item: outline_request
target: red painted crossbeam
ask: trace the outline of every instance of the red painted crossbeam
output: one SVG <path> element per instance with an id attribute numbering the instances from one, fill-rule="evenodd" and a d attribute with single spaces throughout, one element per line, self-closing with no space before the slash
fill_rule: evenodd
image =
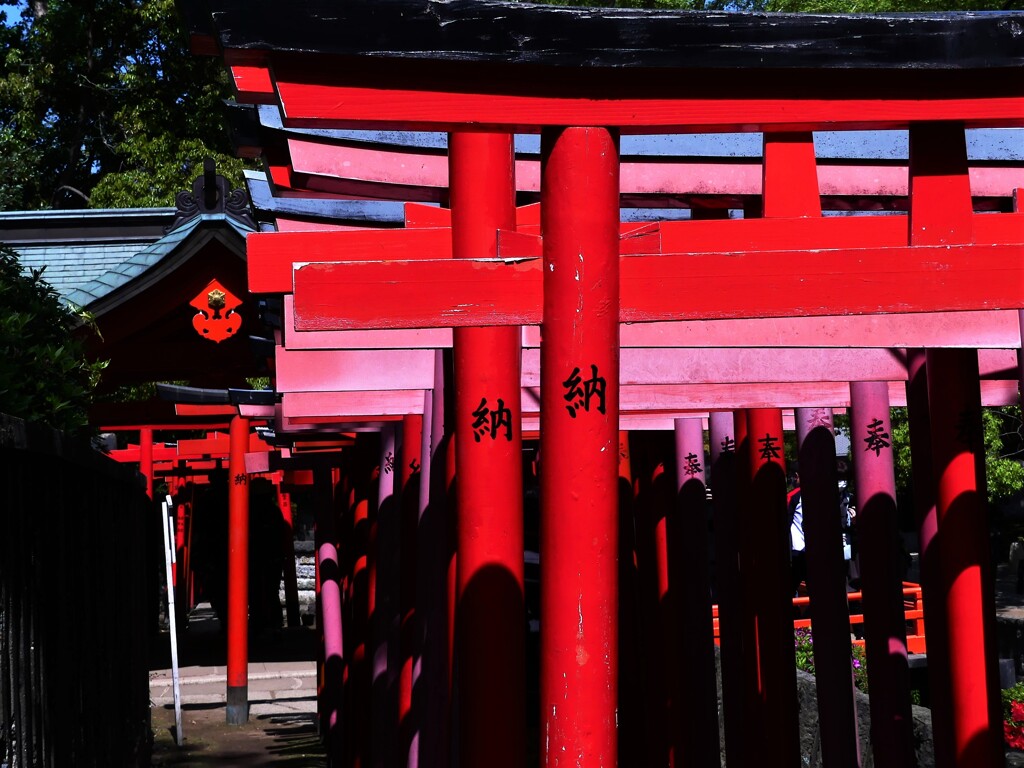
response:
<path id="1" fill-rule="evenodd" d="M 334 261 L 341 259 L 349 261 L 399 259 L 430 259 L 451 258 L 451 229 L 446 227 L 437 228 L 357 230 L 336 232 L 255 233 L 247 237 L 247 257 L 250 293 L 290 293 L 292 282 L 292 263 L 299 262 Z"/>
<path id="2" fill-rule="evenodd" d="M 644 225 L 621 224 L 621 254 L 715 252 L 904 246 L 908 242 L 909 221 L 905 215 L 881 216 L 844 216 L 798 219 L 751 219 L 665 222 Z M 292 289 L 292 267 L 293 263 L 444 259 L 452 257 L 450 228 L 440 227 L 412 229 L 254 233 L 247 238 L 250 292 L 257 293 L 289 293 Z M 974 214 L 972 221 L 975 244 L 1024 243 L 1024 214 Z M 540 255 L 540 236 L 521 231 L 498 233 L 494 253 L 479 253 L 482 258 L 496 256 L 514 258 Z"/>
<path id="3" fill-rule="evenodd" d="M 908 375 L 906 349 L 755 348 L 622 348 L 620 355 L 620 379 L 622 384 L 657 384 L 831 381 L 905 381 Z M 434 385 L 434 350 L 400 349 L 303 351 L 277 348 L 276 387 L 279 392 L 351 392 L 373 390 L 431 389 Z M 1017 349 L 985 349 L 978 352 L 981 377 L 993 379 L 1018 379 Z M 531 348 L 522 350 L 521 385 L 528 387 L 541 385 L 540 350 Z"/>
<path id="4" fill-rule="evenodd" d="M 140 447 L 137 445 L 130 445 L 126 448 L 113 450 L 108 453 L 109 457 L 121 463 L 140 463 Z M 175 447 L 168 447 L 161 444 L 157 444 L 153 446 L 153 461 L 158 462 L 175 461 L 179 458 Z"/>
<path id="5" fill-rule="evenodd" d="M 751 253 L 679 254 L 628 257 L 620 261 L 621 289 L 620 321 L 624 322 L 1006 309 L 1024 308 L 1024 247 L 1018 244 L 768 251 Z M 541 322 L 541 261 L 464 260 L 307 264 L 296 269 L 293 279 L 297 330 L 340 330 L 378 328 L 417 328 L 481 325 L 532 325 Z"/>
<path id="6" fill-rule="evenodd" d="M 620 394 L 621 414 L 653 416 L 660 414 L 670 418 L 689 412 L 705 413 L 709 410 L 731 410 L 754 407 L 825 407 L 844 408 L 850 405 L 849 382 L 760 382 L 752 383 L 623 385 Z M 346 429 L 355 424 L 399 419 L 403 414 L 423 412 L 423 390 L 403 390 L 398 392 L 317 392 L 285 393 L 281 413 L 276 425 L 278 434 L 301 428 L 312 430 L 334 428 L 346 424 Z M 983 403 L 990 406 L 1012 405 L 1018 402 L 1017 382 L 1012 380 L 981 380 L 980 385 Z M 521 407 L 524 415 L 536 416 L 540 411 L 539 387 L 522 387 L 521 392 Z M 893 406 L 906 406 L 905 382 L 889 382 L 890 401 Z"/>
<path id="7" fill-rule="evenodd" d="M 825 76 L 807 72 L 785 76 L 764 71 L 747 74 L 748 83 L 725 96 L 718 83 L 700 88 L 702 77 L 676 71 L 669 82 L 650 73 L 601 71 L 600 80 L 572 71 L 544 70 L 545 87 L 526 92 L 521 82 L 508 81 L 523 75 L 494 71 L 477 93 L 465 88 L 465 70 L 418 63 L 416 73 L 401 69 L 401 79 L 383 63 L 370 73 L 367 67 L 337 65 L 310 66 L 307 59 L 273 56 L 272 71 L 286 126 L 313 128 L 363 128 L 449 130 L 464 125 L 520 131 L 536 130 L 537 126 L 608 125 L 621 127 L 623 132 L 784 131 L 902 128 L 919 121 L 962 121 L 968 126 L 1024 126 L 1024 85 L 1003 75 L 1001 89 L 977 89 L 970 94 L 963 73 L 927 80 L 912 73 L 886 72 L 887 92 L 866 91 L 850 74 L 832 71 Z"/>
<path id="8" fill-rule="evenodd" d="M 179 440 L 177 446 L 177 458 L 188 458 L 206 456 L 220 456 L 227 457 L 229 452 L 229 436 L 222 433 L 216 433 L 205 438 Z M 255 432 L 249 435 L 248 451 L 252 452 L 273 450 L 270 446 L 261 439 Z"/>
<path id="9" fill-rule="evenodd" d="M 446 227 L 431 228 L 385 229 L 357 229 L 346 231 L 320 231 L 253 233 L 247 239 L 247 257 L 249 276 L 249 290 L 253 293 L 289 293 L 292 289 L 292 267 L 294 263 L 349 261 L 368 261 L 446 259 L 452 256 L 451 229 Z M 492 251 L 478 256 L 512 258 L 540 257 L 542 245 L 537 225 L 524 224 L 521 231 L 497 231 Z M 623 254 L 635 254 L 660 250 L 660 235 L 656 225 L 621 224 Z"/>
<path id="10" fill-rule="evenodd" d="M 1000 349 L 1020 348 L 1021 344 L 1020 325 L 1017 310 L 851 316 L 835 316 L 756 319 L 625 324 L 620 327 L 620 344 L 622 348 L 637 347 L 776 347 L 885 348 L 954 347 Z M 423 349 L 452 348 L 452 328 L 351 331 L 296 331 L 294 323 L 294 296 L 285 294 L 283 319 L 285 349 L 292 350 L 392 349 Z M 540 327 L 527 325 L 523 330 L 522 344 L 524 348 L 540 347 Z"/>

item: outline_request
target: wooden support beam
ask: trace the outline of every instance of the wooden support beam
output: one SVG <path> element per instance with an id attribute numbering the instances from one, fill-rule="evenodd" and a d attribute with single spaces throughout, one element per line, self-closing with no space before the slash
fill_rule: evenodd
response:
<path id="1" fill-rule="evenodd" d="M 970 126 L 1024 126 L 1024 98 L 1019 87 L 1004 87 L 970 95 L 965 71 L 942 77 L 947 89 L 938 88 L 939 79 L 926 79 L 913 72 L 887 71 L 887 98 L 865 91 L 863 80 L 853 81 L 853 71 L 807 72 L 785 76 L 764 71 L 744 73 L 744 86 L 726 94 L 697 87 L 701 76 L 677 69 L 670 80 L 647 71 L 641 79 L 636 70 L 603 70 L 598 81 L 592 73 L 564 67 L 544 70 L 545 93 L 522 92 L 521 74 L 480 64 L 489 85 L 486 93 L 465 90 L 462 69 L 447 63 L 418 63 L 414 79 L 404 68 L 405 80 L 397 80 L 398 68 L 379 62 L 373 74 L 376 84 L 360 69 L 340 62 L 313 70 L 300 58 L 277 54 L 272 63 L 285 126 L 300 128 L 377 128 L 412 130 L 456 130 L 467 124 L 491 130 L 527 131 L 574 122 L 619 126 L 628 133 L 761 131 L 770 132 L 829 130 L 840 124 L 859 129 L 898 129 L 918 121 L 961 121 Z"/>
<path id="2" fill-rule="evenodd" d="M 620 377 L 623 385 L 785 382 L 905 381 L 908 377 L 907 352 L 902 349 L 710 348 L 703 349 L 645 348 L 623 348 L 620 358 Z M 278 348 L 276 389 L 280 392 L 351 392 L 375 390 L 430 389 L 433 385 L 433 349 L 409 350 L 403 349 L 295 351 Z M 978 358 L 983 379 L 1015 379 L 1018 374 L 1016 349 L 980 350 Z M 539 387 L 541 378 L 539 349 L 526 349 L 521 352 L 520 386 Z"/>
<path id="3" fill-rule="evenodd" d="M 622 302 L 619 317 L 622 322 L 825 315 L 1008 309 L 1024 308 L 1024 266 L 1019 259 L 1021 244 L 927 246 L 806 251 L 783 250 L 763 253 L 676 254 L 623 258 L 620 267 Z M 540 323 L 541 267 L 540 261 L 458 260 L 328 263 L 301 265 L 294 272 L 296 323 L 298 330 L 343 330 L 377 328 L 420 328 L 488 324 L 512 325 Z M 373 303 L 338 304 L 339 290 L 376 297 Z"/>
<path id="4" fill-rule="evenodd" d="M 618 653 L 618 331 L 618 137 L 603 128 L 565 128 L 543 134 L 542 223 L 544 234 L 544 288 L 542 366 L 545 372 L 542 393 L 541 547 L 546 559 L 541 578 L 541 699 L 542 763 L 555 765 L 567 754 L 578 768 L 597 768 L 617 761 Z"/>

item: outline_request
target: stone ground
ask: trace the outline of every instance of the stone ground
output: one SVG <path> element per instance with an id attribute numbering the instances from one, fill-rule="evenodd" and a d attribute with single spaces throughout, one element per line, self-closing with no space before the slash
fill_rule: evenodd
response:
<path id="1" fill-rule="evenodd" d="M 225 719 L 225 640 L 216 619 L 205 605 L 194 611 L 179 650 L 184 740 L 181 746 L 175 745 L 173 696 L 168 646 L 157 649 L 150 679 L 152 724 L 154 735 L 152 766 L 216 766 L 220 768 L 274 766 L 285 768 L 326 768 L 326 759 L 315 726 L 316 698 L 316 632 L 308 628 L 287 629 L 250 638 L 249 696 L 251 717 L 245 726 L 229 726 Z M 1024 594 L 1016 593 L 1016 576 L 1002 563 L 997 572 L 996 609 L 1000 619 L 1024 625 Z M 1008 753 L 1006 766 L 1024 766 L 1024 753 Z"/>
<path id="2" fill-rule="evenodd" d="M 220 768 L 271 766 L 299 768 L 326 768 L 326 761 L 316 728 L 316 633 L 308 628 L 287 629 L 250 638 L 249 690 L 250 716 L 247 725 L 235 726 L 226 724 L 225 696 L 226 692 L 225 638 L 215 617 L 205 605 L 194 611 L 179 648 L 183 743 L 175 744 L 175 718 L 169 644 L 158 649 L 150 676 L 151 713 L 154 736 L 152 766 L 216 766 Z"/>

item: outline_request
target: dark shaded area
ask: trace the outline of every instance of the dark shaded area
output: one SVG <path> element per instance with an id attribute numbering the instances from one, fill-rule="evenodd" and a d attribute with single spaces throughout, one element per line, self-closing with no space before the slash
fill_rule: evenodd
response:
<path id="1" fill-rule="evenodd" d="M 143 761 L 149 748 L 149 695 L 146 660 L 150 632 L 156 629 L 157 572 L 153 549 L 161 532 L 158 513 L 149 502 L 135 473 L 92 451 L 86 442 L 74 442 L 54 431 L 4 416 L 0 418 L 0 764 L 45 768 L 78 765 L 133 765 Z"/>
<path id="2" fill-rule="evenodd" d="M 227 726 L 224 722 L 222 705 L 195 705 L 182 708 L 186 724 L 184 744 L 175 745 L 172 734 L 174 721 L 173 706 L 153 710 L 153 724 L 156 732 L 151 766 L 182 766 L 227 768 L 257 766 L 273 766 L 301 768 L 326 768 L 327 762 L 315 724 L 315 716 L 311 714 L 278 715 L 253 717 L 246 725 Z"/>

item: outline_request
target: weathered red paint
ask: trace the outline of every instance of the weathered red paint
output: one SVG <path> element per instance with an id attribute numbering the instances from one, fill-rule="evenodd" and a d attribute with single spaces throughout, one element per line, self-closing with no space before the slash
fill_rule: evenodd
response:
<path id="1" fill-rule="evenodd" d="M 544 234 L 544 336 L 541 365 L 547 373 L 542 387 L 541 470 L 541 546 L 544 558 L 541 582 L 541 721 L 542 761 L 545 765 L 595 768 L 617 762 L 618 618 L 618 452 L 618 153 L 616 136 L 604 128 L 566 128 L 542 134 L 542 226 Z M 603 397 L 577 398 L 574 394 L 584 380 L 596 383 L 604 379 Z"/>
<path id="2" fill-rule="evenodd" d="M 580 94 L 585 85 L 566 71 L 564 82 L 552 68 L 545 71 L 546 96 L 524 93 L 518 80 L 513 94 L 492 87 L 487 93 L 472 93 L 455 82 L 451 71 L 435 73 L 429 91 L 410 82 L 407 68 L 385 85 L 377 66 L 374 85 L 361 85 L 359 69 L 342 63 L 317 68 L 332 73 L 331 82 L 309 82 L 308 65 L 278 53 L 272 64 L 285 123 L 289 127 L 352 127 L 423 130 L 451 130 L 467 123 L 500 130 L 566 125 L 575 122 L 597 125 L 612 125 L 641 132 L 704 131 L 802 131 L 834 129 L 837 124 L 851 124 L 863 129 L 906 128 L 912 121 L 963 121 L 970 125 L 1021 125 L 1024 112 L 1024 98 L 1017 93 L 970 97 L 960 88 L 941 89 L 940 79 L 906 81 L 897 73 L 888 71 L 888 98 L 854 97 L 834 85 L 834 78 L 817 77 L 807 72 L 798 72 L 799 92 L 795 82 L 777 78 L 750 89 L 757 96 L 732 98 L 718 91 L 704 95 L 691 88 L 672 98 L 663 84 L 622 77 L 612 80 L 607 72 L 594 70 L 593 93 Z M 674 80 L 679 86 L 701 80 L 680 70 Z M 420 61 L 418 78 L 435 70 Z M 745 76 L 766 78 L 775 73 L 752 71 Z"/>
<path id="3" fill-rule="evenodd" d="M 248 618 L 249 482 L 244 463 L 250 437 L 248 420 L 237 416 L 232 419 L 230 427 L 228 539 L 227 668 L 226 672 L 227 694 L 226 718 L 229 724 L 245 724 L 248 720 L 249 707 L 248 696 Z"/>
<path id="4" fill-rule="evenodd" d="M 1007 243 L 995 245 L 959 245 L 724 253 L 668 254 L 622 259 L 620 319 L 624 322 L 883 313 L 1005 309 L 1019 309 L 1024 303 L 1024 268 L 1017 258 L 1022 244 Z M 483 324 L 518 325 L 540 323 L 541 295 L 540 260 L 510 261 L 479 259 L 320 263 L 297 267 L 294 276 L 296 327 L 301 330 L 462 326 Z M 379 302 L 338 306 L 336 297 L 340 290 L 379 294 Z"/>
<path id="5" fill-rule="evenodd" d="M 944 599 L 948 641 L 949 683 L 952 705 L 953 766 L 993 767 L 1003 763 L 1000 708 L 991 622 L 995 612 L 990 597 L 993 588 L 984 497 L 977 357 L 972 350 L 927 350 L 926 362 L 937 529 L 940 550 L 939 593 Z M 911 243 L 942 243 L 950 246 L 972 239 L 972 224 L 965 138 L 961 127 L 953 124 L 914 126 L 910 133 L 911 209 Z"/>
<path id="6" fill-rule="evenodd" d="M 863 598 L 864 624 L 872 718 L 871 741 L 875 763 L 880 766 L 899 768 L 915 765 L 913 749 L 913 723 L 911 719 L 909 673 L 900 566 L 899 537 L 896 514 L 893 444 L 887 390 L 873 382 L 852 382 L 851 434 L 857 506 L 857 527 Z"/>
<path id="7" fill-rule="evenodd" d="M 407 259 L 438 259 L 451 258 L 451 229 L 447 227 L 385 230 L 368 229 L 334 232 L 254 233 L 246 238 L 249 289 L 250 293 L 291 293 L 293 263 L 336 261 L 342 258 L 347 261 L 385 260 L 398 258 Z"/>
<path id="8" fill-rule="evenodd" d="M 457 471 L 456 490 L 458 545 L 455 636 L 459 692 L 460 765 L 521 767 L 525 760 L 525 675 L 523 569 L 522 446 L 520 407 L 520 330 L 514 327 L 456 328 L 454 335 L 454 425 Z M 515 228 L 515 185 L 512 134 L 454 133 L 449 136 L 453 254 L 456 260 L 496 252 L 496 230 Z"/>

